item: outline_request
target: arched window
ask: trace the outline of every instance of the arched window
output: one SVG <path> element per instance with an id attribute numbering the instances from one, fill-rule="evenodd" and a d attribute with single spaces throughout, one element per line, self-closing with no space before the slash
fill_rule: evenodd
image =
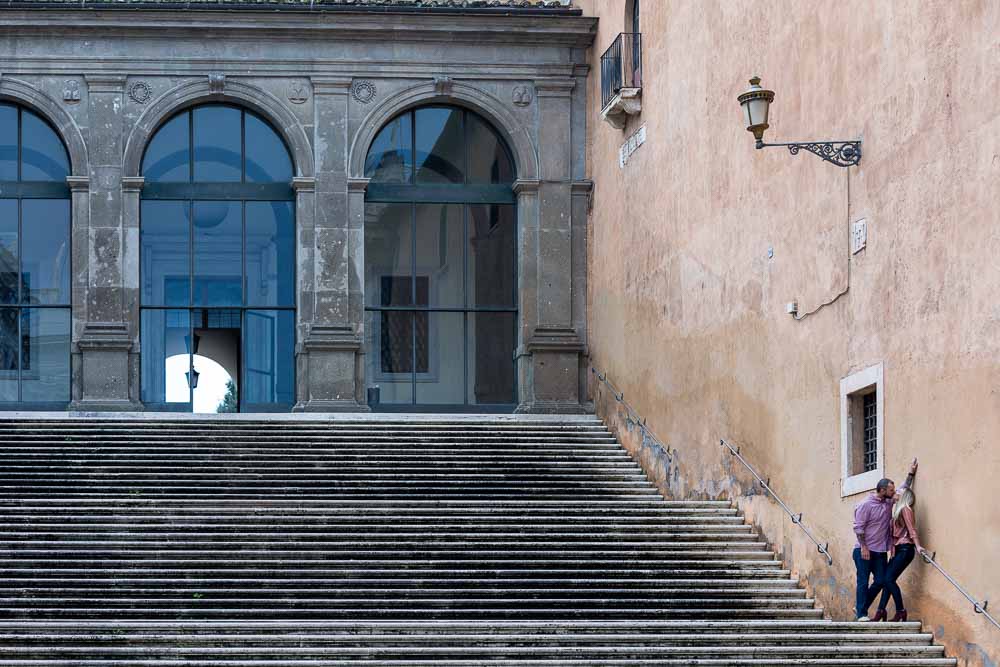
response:
<path id="1" fill-rule="evenodd" d="M 25 107 L 0 102 L 0 404 L 63 405 L 70 400 L 71 261 L 70 194 L 66 179 L 70 172 L 68 154 L 56 131 L 43 119 Z"/>
<path id="2" fill-rule="evenodd" d="M 367 383 L 376 392 L 382 409 L 410 409 L 419 405 L 435 409 L 506 409 L 515 403 L 513 356 L 517 316 L 515 181 L 514 163 L 505 141 L 486 120 L 471 111 L 456 107 L 434 105 L 407 111 L 385 125 L 372 143 L 366 161 L 366 176 L 372 179 L 367 189 L 365 224 Z"/>
<path id="3" fill-rule="evenodd" d="M 142 400 L 152 409 L 210 412 L 288 408 L 294 400 L 295 237 L 292 159 L 281 137 L 266 121 L 249 111 L 227 105 L 211 104 L 183 111 L 165 122 L 148 143 L 141 168 L 145 179 L 141 200 L 141 277 Z"/>

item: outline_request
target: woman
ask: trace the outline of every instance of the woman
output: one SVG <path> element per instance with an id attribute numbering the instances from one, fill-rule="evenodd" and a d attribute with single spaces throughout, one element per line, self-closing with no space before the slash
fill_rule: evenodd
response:
<path id="1" fill-rule="evenodd" d="M 891 621 L 907 621 L 907 613 L 903 605 L 902 596 L 897 580 L 912 561 L 916 553 L 923 553 L 924 549 L 921 544 L 916 530 L 914 513 L 915 495 L 911 488 L 904 488 L 897 498 L 892 511 L 892 554 L 885 573 L 884 587 L 878 607 L 872 621 L 882 621 L 886 619 L 886 606 L 891 595 L 896 612 Z"/>

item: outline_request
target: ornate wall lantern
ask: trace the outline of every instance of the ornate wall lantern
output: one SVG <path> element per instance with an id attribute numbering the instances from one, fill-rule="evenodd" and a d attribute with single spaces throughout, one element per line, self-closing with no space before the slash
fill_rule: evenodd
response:
<path id="1" fill-rule="evenodd" d="M 738 101 L 743 109 L 747 130 L 755 135 L 757 149 L 776 146 L 787 147 L 792 156 L 804 149 L 837 166 L 847 167 L 859 164 L 862 154 L 860 141 L 825 141 L 782 143 L 764 143 L 763 138 L 764 131 L 769 128 L 768 119 L 770 105 L 774 98 L 774 92 L 760 87 L 760 77 L 754 76 L 749 81 L 751 85 L 747 91 L 738 96 Z"/>

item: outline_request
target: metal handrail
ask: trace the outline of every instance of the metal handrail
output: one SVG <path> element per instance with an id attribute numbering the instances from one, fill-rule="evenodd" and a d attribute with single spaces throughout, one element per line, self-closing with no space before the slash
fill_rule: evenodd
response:
<path id="1" fill-rule="evenodd" d="M 731 455 L 735 456 L 750 472 L 768 495 L 777 502 L 782 509 L 788 514 L 794 524 L 800 527 L 817 547 L 817 551 L 826 556 L 828 565 L 832 567 L 833 559 L 829 551 L 829 542 L 824 544 L 818 541 L 813 534 L 802 521 L 803 514 L 801 512 L 797 514 L 792 511 L 770 486 L 770 479 L 764 480 L 740 453 L 740 447 L 735 447 L 721 438 L 720 445 L 728 448 Z"/>
<path id="2" fill-rule="evenodd" d="M 982 614 L 996 627 L 1000 629 L 1000 623 L 987 610 L 989 601 L 985 600 L 981 603 L 970 594 L 950 575 L 936 562 L 936 551 L 930 554 L 925 550 L 921 555 L 924 561 L 931 565 L 947 579 L 968 601 L 972 603 L 975 613 Z"/>
<path id="3" fill-rule="evenodd" d="M 591 371 L 599 381 L 605 384 L 611 391 L 616 401 L 625 407 L 627 415 L 626 419 L 628 423 L 638 425 L 645 435 L 649 437 L 652 441 L 666 453 L 668 460 L 672 462 L 677 449 L 672 450 L 669 446 L 660 441 L 651 430 L 647 427 L 645 418 L 641 417 L 638 413 L 624 398 L 624 393 L 617 390 L 608 378 L 606 373 L 602 374 L 595 368 L 591 366 Z"/>

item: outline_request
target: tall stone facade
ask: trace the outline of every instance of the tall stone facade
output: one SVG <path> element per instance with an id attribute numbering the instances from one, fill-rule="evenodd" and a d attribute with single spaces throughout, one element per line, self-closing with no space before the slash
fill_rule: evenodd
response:
<path id="1" fill-rule="evenodd" d="M 586 363 L 586 222 L 590 188 L 585 165 L 587 51 L 597 22 L 557 2 L 469 8 L 463 3 L 441 3 L 432 8 L 368 3 L 284 3 L 280 9 L 204 2 L 199 10 L 156 10 L 156 2 L 90 3 L 84 11 L 65 7 L 36 9 L 28 2 L 0 14 L 0 101 L 24 106 L 52 124 L 68 150 L 72 166 L 72 357 L 71 408 L 82 410 L 141 409 L 140 264 L 140 202 L 143 191 L 142 157 L 154 133 L 178 111 L 204 103 L 226 103 L 250 110 L 278 130 L 292 157 L 296 240 L 295 410 L 309 411 L 366 410 L 364 280 L 365 159 L 372 140 L 386 123 L 408 108 L 442 103 L 472 110 L 488 121 L 509 145 L 516 169 L 517 279 L 516 407 L 519 411 L 582 412 Z"/>

